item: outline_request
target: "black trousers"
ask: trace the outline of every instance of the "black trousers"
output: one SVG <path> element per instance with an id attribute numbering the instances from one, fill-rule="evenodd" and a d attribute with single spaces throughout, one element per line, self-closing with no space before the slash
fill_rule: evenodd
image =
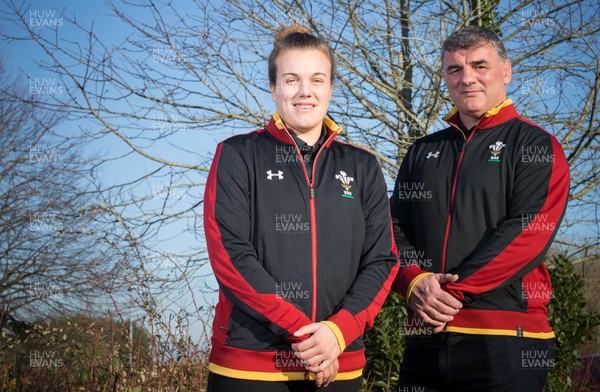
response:
<path id="1" fill-rule="evenodd" d="M 332 382 L 325 388 L 317 388 L 314 380 L 298 381 L 276 382 L 248 380 L 231 378 L 219 375 L 209 372 L 207 392 L 313 392 L 317 391 L 322 392 L 359 392 L 361 377 L 352 380 L 336 381 Z"/>
<path id="2" fill-rule="evenodd" d="M 537 392 L 543 390 L 548 374 L 554 364 L 554 339 L 539 339 L 505 336 L 472 335 L 449 333 L 443 333 L 430 337 L 415 337 L 407 338 L 407 348 L 404 353 L 400 371 L 397 392 L 435 392 L 439 391 L 494 392 Z"/>

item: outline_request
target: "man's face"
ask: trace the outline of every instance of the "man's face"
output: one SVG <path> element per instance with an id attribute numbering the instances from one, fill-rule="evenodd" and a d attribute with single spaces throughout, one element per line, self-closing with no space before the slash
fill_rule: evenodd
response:
<path id="1" fill-rule="evenodd" d="M 276 105 L 277 111 L 289 129 L 297 134 L 306 134 L 314 132 L 320 134 L 323 120 L 327 112 L 329 102 L 332 96 L 333 87 L 331 76 L 331 64 L 327 55 L 318 49 L 295 49 L 282 52 L 276 59 L 277 71 L 277 84 L 270 86 L 272 98 Z"/>
<path id="2" fill-rule="evenodd" d="M 484 45 L 468 49 L 461 49 L 451 52 L 446 52 L 443 59 L 442 70 L 444 79 L 447 85 L 449 93 L 463 120 L 478 121 L 484 113 L 502 103 L 506 98 L 506 85 L 510 82 L 512 75 L 510 62 L 501 60 L 489 43 Z"/>

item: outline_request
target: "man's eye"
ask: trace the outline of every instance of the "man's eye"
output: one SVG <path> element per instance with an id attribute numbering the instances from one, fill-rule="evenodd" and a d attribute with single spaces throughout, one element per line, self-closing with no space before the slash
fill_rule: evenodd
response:
<path id="1" fill-rule="evenodd" d="M 294 84 L 298 82 L 298 79 L 296 78 L 287 78 L 283 81 L 287 84 Z"/>

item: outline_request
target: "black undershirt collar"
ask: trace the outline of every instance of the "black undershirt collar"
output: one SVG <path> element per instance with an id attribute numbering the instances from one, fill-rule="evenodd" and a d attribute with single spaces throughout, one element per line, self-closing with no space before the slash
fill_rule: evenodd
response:
<path id="1" fill-rule="evenodd" d="M 471 133 L 472 133 L 476 126 L 474 126 L 469 129 L 466 128 L 466 127 L 461 120 L 460 115 L 458 115 L 458 125 L 461 130 L 464 134 L 467 139 L 468 139 Z"/>
<path id="2" fill-rule="evenodd" d="M 304 163 L 306 167 L 307 173 L 310 179 L 312 179 L 312 167 L 316 156 L 319 150 L 325 142 L 326 137 L 327 133 L 325 126 L 323 125 L 320 136 L 316 143 L 312 146 L 311 146 L 291 132 L 290 133 L 293 139 L 297 145 L 303 158 Z"/>

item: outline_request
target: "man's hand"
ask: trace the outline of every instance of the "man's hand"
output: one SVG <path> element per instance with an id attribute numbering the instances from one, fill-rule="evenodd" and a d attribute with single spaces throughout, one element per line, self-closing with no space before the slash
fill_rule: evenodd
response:
<path id="1" fill-rule="evenodd" d="M 330 366 L 323 371 L 315 374 L 316 382 L 316 387 L 322 387 L 320 386 L 326 387 L 332 382 L 333 382 L 336 376 L 339 369 L 339 363 L 337 357 Z"/>
<path id="2" fill-rule="evenodd" d="M 451 295 L 442 290 L 441 285 L 459 280 L 457 275 L 439 273 L 426 276 L 420 279 L 414 286 L 407 305 L 415 312 L 415 317 L 422 320 L 425 324 L 434 328 L 434 333 L 440 332 L 448 322 L 453 320 L 453 316 L 462 308 L 462 303 Z"/>
<path id="3" fill-rule="evenodd" d="M 299 343 L 292 344 L 292 348 L 295 352 L 296 357 L 303 360 L 305 364 L 305 369 L 311 372 L 317 373 L 322 372 L 330 367 L 341 353 L 338 341 L 333 331 L 324 323 L 314 323 L 302 327 L 295 332 L 294 336 L 298 337 L 312 333 L 311 337 Z"/>

